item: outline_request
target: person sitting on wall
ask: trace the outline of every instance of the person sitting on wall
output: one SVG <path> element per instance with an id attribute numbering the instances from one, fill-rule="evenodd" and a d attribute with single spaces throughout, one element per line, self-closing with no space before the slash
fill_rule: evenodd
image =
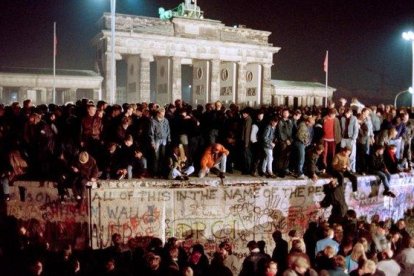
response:
<path id="1" fill-rule="evenodd" d="M 384 146 L 379 145 L 375 147 L 375 151 L 370 155 L 369 164 L 368 168 L 369 168 L 370 173 L 375 175 L 379 177 L 384 186 L 384 190 L 383 195 L 386 196 L 395 197 L 395 194 L 390 191 L 389 183 L 391 179 L 391 175 L 388 170 L 384 162 L 383 153 L 384 155 Z"/>
<path id="2" fill-rule="evenodd" d="M 388 145 L 384 153 L 384 162 L 386 166 L 386 167 L 390 174 L 396 174 L 404 171 L 404 166 L 406 166 L 406 161 L 401 162 L 398 160 L 396 155 L 397 147 L 396 145 L 391 144 L 389 145 Z"/>
<path id="3" fill-rule="evenodd" d="M 72 187 L 73 193 L 75 197 L 78 202 L 82 202 L 84 196 L 86 184 L 87 186 L 89 182 L 96 182 L 99 174 L 97 165 L 95 159 L 91 156 L 85 151 L 79 152 L 79 156 L 72 166 L 72 170 L 74 173 L 74 177 L 72 183 Z"/>
<path id="4" fill-rule="evenodd" d="M 225 177 L 227 157 L 229 155 L 229 151 L 223 146 L 221 144 L 215 143 L 208 147 L 205 151 L 202 157 L 201 162 L 201 169 L 199 173 L 199 177 L 202 178 L 206 176 L 210 171 L 217 173 L 220 178 L 224 178 Z"/>
<path id="5" fill-rule="evenodd" d="M 168 177 L 168 179 L 184 180 L 188 180 L 188 176 L 192 174 L 195 171 L 194 166 L 186 164 L 188 163 L 187 158 L 185 154 L 184 148 L 182 144 L 178 144 L 180 145 L 175 145 L 172 150 L 171 154 L 169 158 L 169 165 L 170 171 Z"/>
<path id="6" fill-rule="evenodd" d="M 333 175 L 337 179 L 340 186 L 343 186 L 344 178 L 347 177 L 351 180 L 352 186 L 353 195 L 356 196 L 357 192 L 357 178 L 350 170 L 350 161 L 349 156 L 351 152 L 351 148 L 347 147 L 345 147 L 341 149 L 339 153 L 335 154 L 334 158 L 332 162 L 332 177 Z"/>
<path id="7" fill-rule="evenodd" d="M 124 141 L 119 151 L 119 166 L 117 172 L 118 179 L 120 180 L 124 178 L 131 179 L 135 174 L 138 178 L 142 178 L 145 172 L 147 164 L 146 160 L 142 152 L 138 147 L 134 145 L 133 137 L 131 135 L 127 135 L 124 139 Z"/>

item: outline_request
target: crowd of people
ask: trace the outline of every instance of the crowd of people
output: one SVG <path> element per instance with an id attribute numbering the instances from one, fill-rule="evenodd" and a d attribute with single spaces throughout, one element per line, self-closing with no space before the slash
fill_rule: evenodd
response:
<path id="1" fill-rule="evenodd" d="M 124 242 L 120 234 L 112 234 L 112 246 L 99 250 L 76 250 L 70 245 L 65 245 L 59 249 L 48 244 L 41 229 L 28 229 L 22 226 L 13 218 L 9 218 L 1 225 L 3 233 L 0 237 L 0 266 L 2 275 L 60 275 L 64 276 L 89 275 L 192 276 L 273 276 L 277 275 L 288 276 L 320 275 L 335 276 L 353 275 L 400 276 L 414 276 L 414 238 L 406 231 L 406 222 L 403 218 L 393 224 L 389 221 L 380 221 L 379 216 L 374 214 L 369 224 L 366 220 L 357 219 L 355 211 L 349 210 L 340 223 L 329 224 L 325 221 L 311 222 L 303 235 L 295 230 L 289 231 L 285 240 L 281 231 L 275 230 L 272 235 L 274 244 L 266 245 L 265 241 L 252 240 L 247 243 L 248 253 L 240 254 L 245 251 L 239 248 L 236 255 L 231 240 L 217 241 L 215 248 L 210 245 L 207 253 L 202 244 L 170 238 L 164 243 L 157 237 L 136 237 Z"/>
<path id="2" fill-rule="evenodd" d="M 144 178 L 148 177 L 186 180 L 196 172 L 200 178 L 214 173 L 222 178 L 238 169 L 243 175 L 264 176 L 270 178 L 290 176 L 315 180 L 322 175 L 330 175 L 338 179 L 338 183 L 342 185 L 344 177 L 348 177 L 352 182 L 353 193 L 357 194 L 356 174 L 376 174 L 383 184 L 385 196 L 395 196 L 389 187 L 390 174 L 411 169 L 411 143 L 413 131 L 409 110 L 384 105 L 365 107 L 355 99 L 349 106 L 345 99 L 341 99 L 339 105 L 332 104 L 328 107 L 305 107 L 294 110 L 284 107 L 240 108 L 235 103 L 226 107 L 219 101 L 194 108 L 180 100 L 165 107 L 152 103 L 109 105 L 103 101 L 95 102 L 84 100 L 62 106 L 48 105 L 34 106 L 30 100 L 24 100 L 22 108 L 17 102 L 8 106 L 0 105 L 0 177 L 3 199 L 9 200 L 9 185 L 18 179 L 39 179 L 56 181 L 62 201 L 67 195 L 67 189 L 72 189 L 77 200 L 82 200 L 86 184 L 100 179 Z"/>
<path id="3" fill-rule="evenodd" d="M 391 174 L 411 170 L 411 141 L 413 137 L 413 126 L 410 120 L 411 111 L 382 105 L 366 107 L 354 99 L 349 106 L 344 98 L 336 106 L 333 102 L 329 107 L 302 107 L 294 110 L 283 106 L 239 109 L 235 104 L 225 107 L 219 101 L 194 108 L 178 100 L 164 107 L 152 103 L 109 105 L 103 101 L 95 102 L 84 100 L 62 106 L 52 105 L 33 106 L 30 100 L 24 101 L 21 108 L 17 102 L 7 106 L 0 105 L 0 177 L 3 200 L 9 200 L 9 186 L 18 179 L 51 180 L 56 182 L 60 198 L 64 202 L 70 188 L 77 200 L 82 202 L 86 185 L 99 179 L 163 178 L 184 181 L 191 176 L 203 178 L 212 173 L 223 178 L 237 170 L 246 175 L 274 178 L 281 177 L 309 178 L 315 181 L 320 177 L 330 177 L 331 181 L 324 186 L 325 198 L 318 204 L 322 207 L 333 206 L 329 221 L 311 222 L 303 236 L 293 230 L 289 232 L 288 241 L 284 240 L 280 231 L 273 232 L 274 252 L 266 252 L 266 243 L 262 241 L 247 242 L 249 253 L 239 267 L 231 242 L 225 240 L 216 245 L 217 250 L 208 257 L 201 244 L 186 247 L 184 242 L 171 237 L 165 244 L 157 237 L 144 242 L 138 237 L 125 244 L 119 234 L 112 236 L 113 246 L 101 251 L 76 251 L 69 245 L 58 252 L 53 251 L 45 240 L 44 233 L 30 231 L 9 217 L 0 244 L 0 265 L 5 275 L 263 275 L 414 275 L 414 239 L 407 233 L 404 218 L 395 223 L 380 221 L 379 216 L 372 217 L 370 224 L 365 220 L 358 220 L 355 211 L 347 209 L 344 196 L 344 177 L 350 178 L 354 197 L 358 195 L 357 174 L 376 174 L 384 187 L 384 196 L 394 197 L 389 184 Z"/>

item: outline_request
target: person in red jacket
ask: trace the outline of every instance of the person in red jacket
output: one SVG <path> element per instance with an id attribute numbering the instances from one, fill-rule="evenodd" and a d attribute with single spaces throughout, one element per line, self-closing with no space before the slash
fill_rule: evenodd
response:
<path id="1" fill-rule="evenodd" d="M 214 168 L 220 178 L 224 178 L 224 174 L 226 171 L 226 163 L 229 152 L 223 145 L 217 143 L 213 144 L 206 149 L 202 157 L 201 162 L 201 168 L 199 173 L 199 177 L 202 178 L 206 176 L 210 171 Z"/>

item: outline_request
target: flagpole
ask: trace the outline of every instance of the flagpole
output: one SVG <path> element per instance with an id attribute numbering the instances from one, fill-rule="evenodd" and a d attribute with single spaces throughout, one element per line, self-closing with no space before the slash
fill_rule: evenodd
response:
<path id="1" fill-rule="evenodd" d="M 53 85 L 52 98 L 52 102 L 55 103 L 56 103 L 56 45 L 57 41 L 56 40 L 56 22 L 54 22 L 53 35 Z"/>
<path id="2" fill-rule="evenodd" d="M 329 69 L 328 62 L 328 50 L 327 49 L 326 54 L 325 63 L 326 61 L 325 70 L 326 68 L 325 72 L 325 76 L 326 74 L 325 79 L 325 107 L 328 107 L 328 67 Z"/>

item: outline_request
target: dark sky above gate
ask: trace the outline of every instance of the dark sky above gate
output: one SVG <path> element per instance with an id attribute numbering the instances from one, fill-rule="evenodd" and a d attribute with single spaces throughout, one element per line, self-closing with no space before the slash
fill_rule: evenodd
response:
<path id="1" fill-rule="evenodd" d="M 382 86 L 395 93 L 411 85 L 412 56 L 410 43 L 402 39 L 401 33 L 410 29 L 414 30 L 414 0 L 258 0 L 254 1 L 240 0 L 197 0 L 207 18 L 220 20 L 227 25 L 243 24 L 250 28 L 272 31 L 271 43 L 283 49 L 274 56 L 273 78 L 293 80 L 314 81 L 324 82 L 323 62 L 326 50 L 329 50 L 329 84 L 336 88 L 377 90 Z M 19 67 L 52 67 L 52 52 L 53 22 L 57 21 L 58 46 L 57 67 L 68 69 L 94 69 L 94 51 L 90 45 L 90 39 L 99 31 L 96 23 L 104 12 L 109 12 L 109 0 L 0 0 L 0 66 Z M 117 12 L 157 17 L 158 7 L 173 8 L 179 4 L 181 0 L 117 0 Z"/>

